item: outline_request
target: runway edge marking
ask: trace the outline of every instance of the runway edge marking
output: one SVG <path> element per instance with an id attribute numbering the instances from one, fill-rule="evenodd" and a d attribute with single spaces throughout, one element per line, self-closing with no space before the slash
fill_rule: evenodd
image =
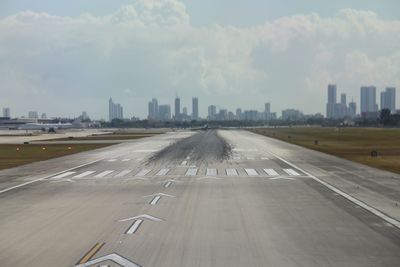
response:
<path id="1" fill-rule="evenodd" d="M 391 224 L 397 228 L 400 229 L 400 222 L 375 208 L 356 198 L 346 193 L 326 182 L 309 173 L 305 171 L 301 168 L 290 162 L 286 160 L 272 152 L 268 152 L 270 153 L 280 160 L 287 164 L 312 178 L 314 180 L 328 188 L 338 194 L 357 205 L 377 216 L 387 222 Z"/>
<path id="2" fill-rule="evenodd" d="M 93 164 L 102 160 L 104 159 L 100 159 L 91 162 L 80 165 L 69 169 L 52 174 L 47 176 L 30 181 L 17 185 L 7 188 L 0 190 L 0 194 L 5 193 L 12 190 L 28 185 L 37 182 L 42 181 L 57 175 L 70 171 L 83 167 Z"/>

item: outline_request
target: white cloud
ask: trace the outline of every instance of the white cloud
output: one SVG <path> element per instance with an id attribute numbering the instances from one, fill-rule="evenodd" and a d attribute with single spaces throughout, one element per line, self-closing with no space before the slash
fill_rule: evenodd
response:
<path id="1" fill-rule="evenodd" d="M 136 115 L 144 116 L 146 111 L 145 99 L 155 96 L 163 100 L 172 99 L 175 93 L 185 97 L 198 95 L 202 105 L 215 103 L 232 109 L 237 106 L 261 108 L 264 101 L 272 101 L 274 109 L 290 107 L 300 108 L 308 112 L 324 111 L 326 84 L 333 82 L 338 83 L 339 88 L 357 97 L 360 85 L 373 84 L 382 87 L 386 85 L 398 86 L 400 82 L 400 21 L 385 21 L 372 12 L 346 9 L 332 17 L 324 18 L 317 14 L 288 16 L 257 26 L 244 28 L 228 26 L 214 25 L 207 27 L 193 27 L 184 5 L 179 0 L 140 0 L 131 5 L 122 7 L 115 12 L 105 16 L 83 14 L 77 17 L 64 17 L 30 11 L 21 12 L 0 20 L 0 74 L 8 92 L 5 105 L 26 101 L 22 104 L 16 104 L 22 112 L 26 112 L 25 107 L 33 104 L 28 100 L 20 100 L 27 95 L 42 95 L 40 99 L 60 102 L 56 110 L 45 110 L 49 113 L 67 112 L 75 99 L 74 109 L 79 110 L 104 100 L 104 110 L 97 104 L 88 112 L 96 112 L 95 117 L 106 117 L 106 99 L 111 96 L 126 106 L 125 110 Z M 45 103 L 31 108 L 51 109 Z"/>

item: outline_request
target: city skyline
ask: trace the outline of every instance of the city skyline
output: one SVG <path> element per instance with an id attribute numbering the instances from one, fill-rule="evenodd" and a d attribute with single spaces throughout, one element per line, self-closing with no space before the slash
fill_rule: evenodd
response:
<path id="1" fill-rule="evenodd" d="M 399 51 L 400 15 L 393 11 L 398 9 L 398 2 L 386 1 L 384 5 L 364 0 L 362 5 L 349 1 L 336 1 L 332 3 L 313 3 L 313 9 L 280 3 L 276 6 L 261 2 L 243 8 L 242 4 L 235 2 L 225 6 L 221 3 L 165 0 L 149 1 L 116 1 L 111 4 L 102 0 L 95 5 L 58 1 L 56 5 L 43 0 L 8 2 L 0 4 L 0 58 L 0 73 L 2 79 L 0 107 L 11 107 L 15 116 L 25 115 L 31 110 L 42 110 L 53 116 L 77 116 L 83 108 L 96 119 L 108 119 L 107 110 L 103 109 L 105 99 L 111 95 L 125 108 L 124 113 L 143 118 L 147 115 L 147 101 L 157 95 L 158 101 L 172 105 L 169 97 L 177 94 L 183 99 L 190 99 L 194 94 L 205 103 L 216 103 L 232 111 L 240 105 L 245 109 L 262 109 L 264 104 L 259 98 L 270 99 L 277 111 L 292 107 L 307 113 L 325 112 L 325 101 L 312 101 L 326 96 L 325 84 L 336 83 L 347 96 L 353 96 L 356 102 L 360 101 L 359 87 L 364 84 L 373 84 L 380 90 L 386 87 L 400 87 Z M 207 105 L 199 105 L 199 114 L 207 113 Z M 244 12 L 245 16 L 239 16 L 237 12 Z"/>

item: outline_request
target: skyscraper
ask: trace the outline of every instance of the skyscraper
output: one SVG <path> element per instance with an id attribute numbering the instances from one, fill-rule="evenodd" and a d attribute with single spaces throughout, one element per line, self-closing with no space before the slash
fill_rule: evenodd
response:
<path id="1" fill-rule="evenodd" d="M 10 118 L 11 116 L 10 112 L 10 108 L 6 107 L 7 108 L 3 108 L 3 117 L 7 117 Z"/>
<path id="2" fill-rule="evenodd" d="M 148 119 L 150 120 L 154 120 L 159 119 L 159 109 L 158 102 L 156 98 L 153 98 L 148 104 Z"/>
<path id="3" fill-rule="evenodd" d="M 171 109 L 170 105 L 160 105 L 158 109 L 159 109 L 159 114 L 158 118 L 163 121 L 166 121 L 171 120 Z"/>
<path id="4" fill-rule="evenodd" d="M 374 86 L 362 86 L 360 90 L 361 95 L 360 100 L 361 98 L 360 112 L 365 115 L 372 112 L 377 112 L 378 110 L 376 102 L 376 87 Z"/>
<path id="5" fill-rule="evenodd" d="M 29 119 L 38 119 L 39 115 L 38 117 L 38 112 L 36 111 L 29 111 L 28 116 Z"/>
<path id="6" fill-rule="evenodd" d="M 123 119 L 123 107 L 119 104 L 113 102 L 112 98 L 110 98 L 109 101 L 109 120 L 112 121 L 114 119 Z"/>
<path id="7" fill-rule="evenodd" d="M 216 118 L 216 114 L 217 114 L 216 110 L 217 110 L 215 105 L 210 105 L 208 108 L 208 119 L 211 120 L 215 120 Z"/>
<path id="8" fill-rule="evenodd" d="M 198 120 L 199 116 L 198 107 L 198 99 L 197 97 L 193 97 L 192 100 L 192 119 L 194 120 Z"/>
<path id="9" fill-rule="evenodd" d="M 329 118 L 335 118 L 335 109 L 337 92 L 336 85 L 334 84 L 329 84 L 328 87 L 328 99 L 326 107 L 326 117 Z"/>
<path id="10" fill-rule="evenodd" d="M 271 113 L 270 106 L 271 106 L 269 102 L 267 103 L 265 103 L 265 110 L 264 114 L 265 112 L 264 117 L 265 115 L 264 119 L 266 120 L 270 120 L 271 118 Z"/>
<path id="11" fill-rule="evenodd" d="M 180 99 L 181 98 L 177 97 L 175 99 L 175 120 L 180 120 L 181 117 L 180 112 Z"/>
<path id="12" fill-rule="evenodd" d="M 393 87 L 388 87 L 384 90 L 386 91 L 381 92 L 381 104 L 380 108 L 383 109 L 388 109 L 393 113 L 397 112 L 396 111 L 396 89 Z"/>

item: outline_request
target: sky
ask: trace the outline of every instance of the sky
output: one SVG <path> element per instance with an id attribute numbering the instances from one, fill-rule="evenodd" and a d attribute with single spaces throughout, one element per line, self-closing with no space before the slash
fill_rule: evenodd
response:
<path id="1" fill-rule="evenodd" d="M 315 0 L 278 1 L 242 0 L 197 1 L 193 0 L 70 0 L 66 1 L 38 0 L 0 0 L 0 107 L 10 107 L 12 116 L 26 115 L 31 109 L 51 116 L 74 117 L 86 110 L 93 119 L 108 118 L 108 98 L 112 98 L 124 106 L 124 117 L 147 117 L 147 102 L 155 96 L 160 104 L 172 104 L 175 96 L 181 97 L 182 105 L 191 109 L 191 97 L 199 97 L 200 116 L 206 117 L 208 104 L 232 110 L 237 108 L 262 110 L 265 102 L 270 102 L 272 111 L 279 112 L 286 108 L 295 108 L 307 113 L 325 113 L 326 89 L 329 83 L 337 83 L 338 95 L 345 92 L 350 100 L 359 101 L 360 85 L 376 85 L 378 101 L 380 93 L 387 85 L 400 88 L 400 1 L 394 0 L 325 1 Z M 400 106 L 400 92 L 396 104 Z"/>

